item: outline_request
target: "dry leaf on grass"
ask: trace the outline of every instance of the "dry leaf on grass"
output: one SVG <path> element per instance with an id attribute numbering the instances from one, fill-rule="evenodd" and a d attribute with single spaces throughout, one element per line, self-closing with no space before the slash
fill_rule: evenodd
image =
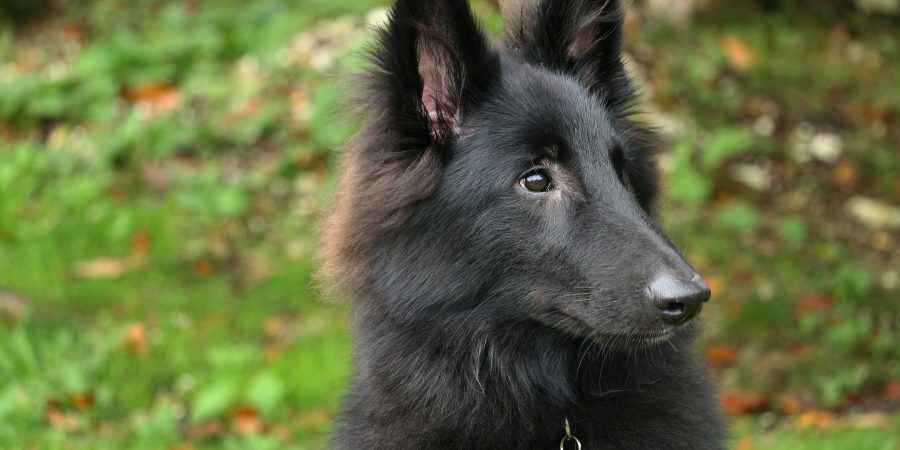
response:
<path id="1" fill-rule="evenodd" d="M 706 357 L 708 362 L 714 365 L 719 366 L 729 365 L 735 363 L 737 360 L 738 354 L 738 350 L 736 347 L 723 345 L 710 345 L 706 351 Z"/>
<path id="2" fill-rule="evenodd" d="M 747 437 L 743 437 L 738 440 L 735 445 L 735 450 L 751 450 L 755 448 L 753 439 Z"/>
<path id="3" fill-rule="evenodd" d="M 749 413 L 758 413 L 767 410 L 770 403 L 767 397 L 756 393 L 743 391 L 724 392 L 721 396 L 721 402 L 724 410 L 730 416 L 736 416 Z"/>
<path id="4" fill-rule="evenodd" d="M 95 399 L 93 393 L 78 392 L 76 393 L 70 393 L 68 396 L 70 401 L 74 407 L 80 411 L 85 411 L 92 408 L 95 403 Z"/>
<path id="5" fill-rule="evenodd" d="M 189 426 L 182 428 L 182 434 L 184 438 L 192 440 L 212 439 L 220 437 L 225 433 L 226 429 L 222 423 L 217 421 L 212 421 Z"/>
<path id="6" fill-rule="evenodd" d="M 752 49 L 743 41 L 735 36 L 727 35 L 721 39 L 721 45 L 731 67 L 735 70 L 741 72 L 747 71 L 753 66 L 755 59 Z"/>
<path id="7" fill-rule="evenodd" d="M 159 116 L 173 111 L 179 107 L 181 103 L 181 94 L 175 87 L 166 83 L 156 82 L 151 82 L 126 91 L 124 95 L 126 99 L 145 109 L 152 116 Z"/>
<path id="8" fill-rule="evenodd" d="M 262 432 L 265 426 L 263 421 L 256 409 L 248 405 L 242 405 L 235 410 L 231 419 L 231 429 L 236 433 L 241 435 L 256 434 Z"/>
<path id="9" fill-rule="evenodd" d="M 125 345 L 128 350 L 134 354 L 144 354 L 147 352 L 148 342 L 148 333 L 145 325 L 141 323 L 132 323 L 127 326 L 125 337 Z"/>
<path id="10" fill-rule="evenodd" d="M 885 396 L 888 401 L 894 403 L 900 403 L 900 380 L 893 380 L 888 382 L 885 386 L 884 391 Z"/>
<path id="11" fill-rule="evenodd" d="M 192 268 L 194 273 L 198 278 L 205 279 L 210 277 L 214 275 L 215 269 L 213 265 L 209 261 L 205 260 L 197 260 L 192 264 Z"/>
<path id="12" fill-rule="evenodd" d="M 813 293 L 805 296 L 797 307 L 795 313 L 798 317 L 806 314 L 818 312 L 826 312 L 831 310 L 834 306 L 834 299 L 829 295 L 817 293 Z"/>
<path id="13" fill-rule="evenodd" d="M 844 188 L 851 188 L 856 185 L 858 178 L 858 166 L 854 161 L 848 160 L 843 160 L 832 171 L 832 180 L 836 186 Z"/>
<path id="14" fill-rule="evenodd" d="M 45 410 L 45 417 L 50 426 L 55 429 L 63 430 L 67 432 L 72 433 L 80 431 L 82 427 L 82 425 L 78 417 L 73 413 L 65 411 L 62 408 L 60 402 L 53 400 L 51 400 L 46 403 Z"/>
<path id="15" fill-rule="evenodd" d="M 781 395 L 776 398 L 775 403 L 776 408 L 787 415 L 796 415 L 803 411 L 804 407 L 804 402 L 795 396 L 787 395 Z"/>
<path id="16" fill-rule="evenodd" d="M 129 264 L 127 260 L 120 258 L 102 257 L 95 259 L 79 263 L 74 266 L 71 270 L 71 275 L 76 278 L 81 279 L 114 279 L 123 275 L 129 268 Z"/>
<path id="17" fill-rule="evenodd" d="M 24 298 L 20 295 L 12 291 L 4 289 L 0 289 L 0 319 L 5 318 L 15 322 L 24 319 L 28 314 L 29 308 Z"/>
<path id="18" fill-rule="evenodd" d="M 808 410 L 797 417 L 795 421 L 795 427 L 802 429 L 808 429 L 812 428 L 821 429 L 825 429 L 829 427 L 834 423 L 835 419 L 832 413 L 821 410 Z"/>

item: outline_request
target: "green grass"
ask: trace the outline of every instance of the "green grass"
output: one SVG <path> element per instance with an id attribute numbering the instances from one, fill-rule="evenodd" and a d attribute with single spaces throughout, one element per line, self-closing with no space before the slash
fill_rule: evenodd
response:
<path id="1" fill-rule="evenodd" d="M 737 437 L 734 443 L 736 448 L 781 450 L 804 449 L 835 450 L 854 449 L 881 450 L 894 450 L 900 447 L 900 432 L 896 431 L 900 423 L 900 419 L 895 417 L 892 422 L 884 423 L 880 428 L 862 427 L 845 424 L 830 425 L 823 429 L 790 425 L 765 429 L 753 420 L 745 419 L 736 420 L 733 424 L 733 432 Z"/>
<path id="2" fill-rule="evenodd" d="M 0 449 L 321 449 L 324 445 L 351 367 L 346 304 L 322 298 L 314 286 L 318 223 L 334 181 L 335 151 L 356 127 L 338 112 L 347 86 L 343 78 L 361 65 L 357 54 L 369 37 L 364 18 L 382 1 L 264 0 L 249 3 L 225 0 L 201 7 L 157 0 L 93 0 L 46 12 L 41 1 L 0 10 L 17 18 L 0 22 L 0 316 Z M 789 6 L 766 12 L 748 0 L 704 13 L 688 30 L 647 20 L 629 39 L 637 56 L 642 45 L 654 50 L 637 63 L 651 72 L 652 99 L 658 109 L 688 123 L 669 156 L 670 200 L 665 206 L 666 228 L 717 290 L 703 344 L 737 348 L 735 360 L 713 367 L 721 391 L 751 391 L 772 399 L 769 416 L 742 416 L 734 421 L 737 448 L 899 448 L 897 401 L 883 398 L 886 384 L 900 380 L 897 293 L 882 282 L 900 236 L 895 230 L 867 230 L 846 216 L 843 205 L 854 193 L 888 201 L 899 187 L 893 176 L 900 168 L 894 149 L 900 130 L 888 119 L 900 113 L 895 86 L 900 55 L 889 20 L 828 7 L 810 16 Z M 805 122 L 840 135 L 846 146 L 842 161 L 858 172 L 854 182 L 834 183 L 834 166 L 794 160 L 791 133 Z M 777 187 L 761 192 L 736 183 L 728 174 L 738 164 L 757 164 L 768 169 Z M 774 399 L 790 397 L 806 411 L 828 410 L 837 420 L 819 429 L 805 429 Z M 756 56 L 755 64 L 743 73 L 732 69 L 721 42 L 725 32 L 742 41 Z M 767 137 L 754 135 L 750 124 L 775 103 L 779 130 Z M 862 424 L 841 419 L 860 409 L 881 419 Z M 500 30 L 499 18 L 480 2 L 492 31 Z M 858 55 L 858 67 L 840 62 L 847 51 Z M 854 42 L 841 37 L 846 26 Z"/>

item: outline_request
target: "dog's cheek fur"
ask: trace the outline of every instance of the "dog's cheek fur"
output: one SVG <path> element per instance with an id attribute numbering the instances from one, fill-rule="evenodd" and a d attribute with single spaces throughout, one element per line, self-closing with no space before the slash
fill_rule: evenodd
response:
<path id="1" fill-rule="evenodd" d="M 323 228 L 324 246 L 321 251 L 323 275 L 338 288 L 352 294 L 359 293 L 372 269 L 371 259 L 380 253 L 378 248 L 395 229 L 409 223 L 414 205 L 431 195 L 440 179 L 442 165 L 436 152 L 425 151 L 410 159 L 398 159 L 391 161 L 372 161 L 374 155 L 345 155 L 341 176 L 335 195 L 335 206 Z"/>

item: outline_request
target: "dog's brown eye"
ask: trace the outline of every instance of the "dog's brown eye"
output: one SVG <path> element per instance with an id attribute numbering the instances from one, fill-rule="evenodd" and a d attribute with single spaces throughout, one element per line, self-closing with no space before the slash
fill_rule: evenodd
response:
<path id="1" fill-rule="evenodd" d="M 546 192 L 552 189 L 552 186 L 550 178 L 544 169 L 535 169 L 525 174 L 520 180 L 520 185 L 525 189 L 532 192 Z"/>

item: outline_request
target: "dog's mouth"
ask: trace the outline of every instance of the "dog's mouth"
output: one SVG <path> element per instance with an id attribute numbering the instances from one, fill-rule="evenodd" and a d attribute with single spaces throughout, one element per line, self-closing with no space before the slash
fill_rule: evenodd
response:
<path id="1" fill-rule="evenodd" d="M 629 336 L 630 342 L 634 345 L 640 347 L 651 347 L 668 341 L 674 337 L 677 333 L 680 330 L 686 326 L 686 324 L 672 327 L 665 327 L 657 333 L 639 333 Z"/>
<path id="2" fill-rule="evenodd" d="M 616 350 L 627 350 L 651 348 L 671 342 L 678 334 L 678 333 L 690 325 L 686 323 L 678 326 L 665 327 L 657 331 L 651 332 L 639 332 L 606 334 L 602 334 L 591 339 L 598 341 L 606 347 Z"/>
<path id="3" fill-rule="evenodd" d="M 593 340 L 609 348 L 647 348 L 662 344 L 674 338 L 677 334 L 691 325 L 694 321 L 690 320 L 676 325 L 665 325 L 649 331 L 643 330 L 636 330 L 607 333 L 600 331 L 583 318 L 556 307 L 551 307 L 546 312 L 546 316 L 555 326 L 573 334 Z"/>

